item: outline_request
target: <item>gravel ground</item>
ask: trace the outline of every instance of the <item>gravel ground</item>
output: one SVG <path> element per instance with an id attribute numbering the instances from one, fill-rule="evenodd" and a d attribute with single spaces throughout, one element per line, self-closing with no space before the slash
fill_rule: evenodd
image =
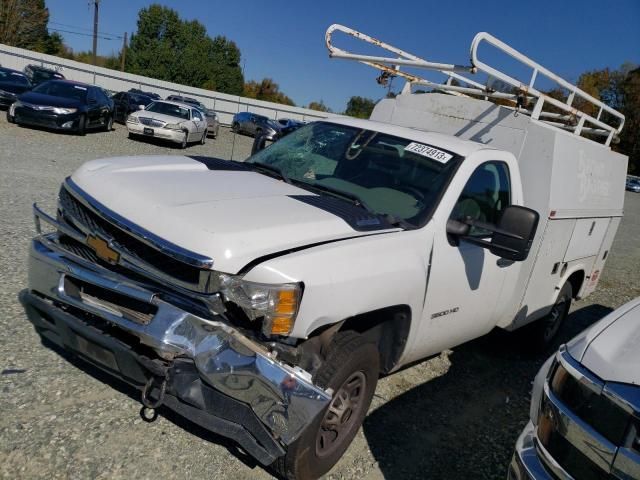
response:
<path id="1" fill-rule="evenodd" d="M 59 183 L 85 160 L 108 156 L 142 154 L 183 154 L 180 150 L 160 144 L 127 140 L 125 127 L 118 125 L 111 133 L 91 133 L 85 138 L 11 126 L 0 116 L 0 307 L 4 313 L 0 320 L 0 473 L 5 478 L 205 478 L 238 479 L 271 478 L 270 474 L 245 457 L 230 443 L 166 412 L 153 424 L 143 423 L 138 417 L 139 405 L 136 392 L 83 365 L 42 346 L 17 301 L 17 293 L 26 286 L 26 263 L 28 243 L 34 232 L 30 208 L 34 200 L 52 212 Z M 508 336 L 490 335 L 380 380 L 368 418 L 347 453 L 326 478 L 358 478 L 503 479 L 517 436 L 527 420 L 531 382 L 544 357 L 523 355 Z M 626 301 L 640 295 L 640 195 L 627 193 L 625 215 L 597 292 L 584 301 L 575 302 L 559 341 L 564 341 Z M 188 148 L 187 153 L 241 159 L 249 155 L 252 139 L 235 136 L 223 128 L 218 139 Z"/>

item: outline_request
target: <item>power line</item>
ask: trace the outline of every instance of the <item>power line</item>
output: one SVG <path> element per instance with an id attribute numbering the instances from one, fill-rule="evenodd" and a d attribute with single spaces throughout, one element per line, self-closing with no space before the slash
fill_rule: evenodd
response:
<path id="1" fill-rule="evenodd" d="M 49 27 L 48 30 L 78 35 L 84 36 L 93 37 L 93 34 L 89 33 L 80 32 L 76 32 L 68 30 L 60 29 Z M 110 37 L 98 35 L 99 38 L 102 39 L 111 41 L 115 40 L 119 40 L 123 38 L 122 36 L 118 36 Z"/>
<path id="2" fill-rule="evenodd" d="M 64 23 L 54 21 L 50 21 L 47 23 L 65 27 L 71 28 L 75 30 L 83 30 L 89 32 L 93 32 L 93 29 Z M 100 31 L 101 32 L 97 32 L 101 35 L 105 35 L 115 37 L 122 39 L 122 36 L 119 35 L 115 33 Z"/>

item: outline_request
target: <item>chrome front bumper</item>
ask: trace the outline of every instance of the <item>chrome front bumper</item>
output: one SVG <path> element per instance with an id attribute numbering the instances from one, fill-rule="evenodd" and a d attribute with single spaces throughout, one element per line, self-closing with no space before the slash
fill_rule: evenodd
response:
<path id="1" fill-rule="evenodd" d="M 184 137 L 184 131 L 180 130 L 174 130 L 157 127 L 147 127 L 140 123 L 137 124 L 126 121 L 126 125 L 129 132 L 136 135 L 145 136 L 149 138 L 156 138 L 177 143 L 181 143 Z M 152 128 L 154 132 L 152 136 L 144 133 L 144 128 Z"/>
<path id="2" fill-rule="evenodd" d="M 176 359 L 188 359 L 193 362 L 200 378 L 206 385 L 241 403 L 246 404 L 279 443 L 286 445 L 294 441 L 328 404 L 332 394 L 314 385 L 308 373 L 296 367 L 292 367 L 277 360 L 271 352 L 230 326 L 218 315 L 214 321 L 199 317 L 159 298 L 150 286 L 137 282 L 73 255 L 60 247 L 55 241 L 57 233 L 37 236 L 32 242 L 29 259 L 29 295 L 44 299 L 51 310 L 59 310 L 61 315 L 78 311 L 92 315 L 139 339 L 141 344 L 152 349 L 165 362 L 171 363 Z M 112 303 L 86 298 L 69 289 L 70 282 L 81 282 L 134 300 L 152 305 L 155 311 L 150 321 L 145 324 L 124 317 Z"/>
<path id="3" fill-rule="evenodd" d="M 507 480 L 556 480 L 556 477 L 552 476 L 545 467 L 541 459 L 539 450 L 540 446 L 536 445 L 535 434 L 535 428 L 531 420 L 524 429 L 517 441 L 515 451 L 508 472 Z M 570 478 L 567 474 L 565 480 Z"/>

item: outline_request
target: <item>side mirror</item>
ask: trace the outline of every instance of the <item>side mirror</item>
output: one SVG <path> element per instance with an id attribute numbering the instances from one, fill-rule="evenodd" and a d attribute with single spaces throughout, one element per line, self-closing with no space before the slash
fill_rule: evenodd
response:
<path id="1" fill-rule="evenodd" d="M 488 249 L 492 254 L 505 259 L 515 261 L 523 261 L 527 258 L 536 232 L 540 214 L 531 209 L 519 206 L 509 206 L 504 211 L 497 226 L 492 224 L 468 218 L 461 220 L 448 219 L 446 227 L 446 231 L 455 245 L 461 239 Z M 471 225 L 492 232 L 491 241 L 469 236 L 469 232 Z"/>
<path id="2" fill-rule="evenodd" d="M 516 206 L 509 206 L 504 211 L 498 224 L 498 228 L 493 232 L 491 244 L 489 250 L 495 255 L 513 261 L 524 261 L 528 256 L 536 232 L 539 219 L 539 214 L 535 211 L 526 207 Z"/>
<path id="3" fill-rule="evenodd" d="M 267 135 L 263 133 L 262 133 L 255 135 L 254 141 L 252 146 L 251 155 L 253 155 L 258 152 L 266 148 Z"/>

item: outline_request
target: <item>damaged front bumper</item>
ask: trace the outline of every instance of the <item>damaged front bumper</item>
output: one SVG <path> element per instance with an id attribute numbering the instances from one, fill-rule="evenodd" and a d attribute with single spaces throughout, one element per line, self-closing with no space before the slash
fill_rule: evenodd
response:
<path id="1" fill-rule="evenodd" d="M 234 439 L 261 463 L 268 464 L 284 453 L 284 447 L 294 441 L 329 403 L 332 394 L 313 384 L 308 373 L 277 360 L 274 354 L 228 325 L 221 316 L 205 319 L 165 301 L 149 286 L 77 257 L 58 245 L 56 232 L 34 238 L 29 257 L 29 290 L 22 293 L 20 298 L 31 321 L 40 335 L 114 375 L 143 390 L 151 378 L 158 377 L 166 381 L 165 405 L 206 428 Z"/>

